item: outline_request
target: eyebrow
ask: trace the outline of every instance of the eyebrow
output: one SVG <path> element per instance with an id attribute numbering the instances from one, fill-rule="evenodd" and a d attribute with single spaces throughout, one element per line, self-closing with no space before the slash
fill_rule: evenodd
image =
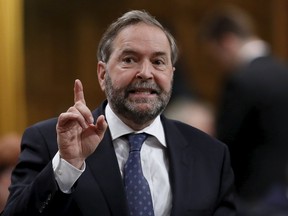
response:
<path id="1" fill-rule="evenodd" d="M 154 58 L 155 57 L 160 56 L 167 56 L 168 58 L 168 53 L 160 51 L 153 53 Z"/>
<path id="2" fill-rule="evenodd" d="M 124 49 L 123 51 L 122 49 L 120 53 L 121 55 L 126 54 L 137 54 L 137 52 L 131 49 Z"/>
<path id="3" fill-rule="evenodd" d="M 132 49 L 125 49 L 120 52 L 122 56 L 123 55 L 128 54 L 137 55 L 140 53 Z M 158 52 L 154 52 L 152 55 L 153 57 L 162 56 L 167 56 L 168 58 L 168 53 L 166 52 L 160 51 L 156 51 Z"/>

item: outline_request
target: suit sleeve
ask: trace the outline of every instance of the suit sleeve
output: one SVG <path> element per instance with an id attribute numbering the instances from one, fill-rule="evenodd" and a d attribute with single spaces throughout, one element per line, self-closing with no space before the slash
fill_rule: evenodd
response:
<path id="1" fill-rule="evenodd" d="M 11 178 L 10 195 L 8 199 L 7 204 L 2 215 L 5 216 L 15 216 L 19 215 L 23 216 L 40 215 L 57 215 L 61 213 L 59 208 L 57 213 L 53 213 L 53 209 L 55 209 L 57 205 L 63 205 L 65 210 L 65 206 L 69 201 L 69 195 L 62 194 L 59 190 L 54 175 L 52 165 L 52 158 L 54 153 L 48 148 L 47 139 L 43 134 L 40 127 L 32 126 L 24 132 L 21 145 L 21 153 L 19 158 L 19 162 L 13 172 Z"/>

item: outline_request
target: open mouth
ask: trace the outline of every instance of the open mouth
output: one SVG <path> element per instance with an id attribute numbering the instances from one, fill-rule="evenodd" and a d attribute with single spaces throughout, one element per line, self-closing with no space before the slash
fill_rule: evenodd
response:
<path id="1" fill-rule="evenodd" d="M 139 89 L 133 89 L 128 92 L 132 94 L 136 94 L 143 95 L 141 94 L 145 95 L 158 94 L 158 91 L 153 89 L 141 88 L 142 89 L 137 88 Z"/>

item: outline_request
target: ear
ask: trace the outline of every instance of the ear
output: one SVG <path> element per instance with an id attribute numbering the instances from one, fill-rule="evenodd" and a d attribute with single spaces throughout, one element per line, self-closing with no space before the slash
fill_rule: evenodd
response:
<path id="1" fill-rule="evenodd" d="M 99 61 L 97 65 L 97 72 L 99 84 L 103 92 L 105 89 L 105 81 L 106 67 L 106 63 L 105 63 L 101 61 Z"/>

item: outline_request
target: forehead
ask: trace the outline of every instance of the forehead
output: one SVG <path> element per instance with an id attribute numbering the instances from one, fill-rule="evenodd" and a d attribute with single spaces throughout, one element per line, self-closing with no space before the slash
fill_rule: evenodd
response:
<path id="1" fill-rule="evenodd" d="M 126 49 L 133 49 L 131 48 L 138 50 L 154 52 L 164 52 L 168 54 L 166 55 L 171 55 L 171 53 L 170 44 L 166 35 L 163 30 L 156 26 L 150 25 L 143 23 L 139 23 L 137 24 L 128 26 L 121 30 L 116 37 L 113 43 L 114 48 L 121 50 Z"/>

